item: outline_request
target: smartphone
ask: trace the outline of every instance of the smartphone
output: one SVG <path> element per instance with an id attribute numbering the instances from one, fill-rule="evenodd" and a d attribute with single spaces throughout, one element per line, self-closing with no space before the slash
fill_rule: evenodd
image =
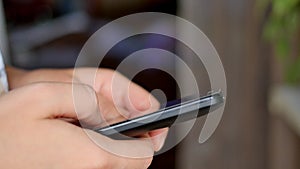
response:
<path id="1" fill-rule="evenodd" d="M 221 106 L 224 102 L 224 97 L 221 92 L 216 92 L 218 93 L 213 93 L 204 97 L 193 99 L 181 99 L 173 101 L 167 103 L 165 107 L 155 112 L 145 115 L 128 120 L 124 121 L 101 128 L 93 130 L 99 133 L 114 139 L 123 139 L 127 137 L 132 137 L 139 136 L 148 132 L 154 130 L 162 128 L 169 127 L 178 123 L 188 121 L 207 114 L 210 112 L 215 110 Z"/>

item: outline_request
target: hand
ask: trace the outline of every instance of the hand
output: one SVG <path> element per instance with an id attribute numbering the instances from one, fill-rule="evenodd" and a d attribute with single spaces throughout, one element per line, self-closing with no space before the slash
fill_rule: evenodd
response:
<path id="1" fill-rule="evenodd" d="M 124 118 L 131 118 L 155 111 L 159 108 L 159 103 L 155 98 L 146 91 L 137 85 L 131 82 L 126 78 L 118 73 L 107 69 L 84 68 L 78 69 L 65 69 L 61 70 L 53 69 L 44 69 L 32 71 L 26 71 L 9 67 L 7 69 L 10 87 L 12 89 L 28 84 L 38 82 L 73 82 L 73 74 L 74 72 L 76 82 L 86 84 L 92 86 L 98 95 L 99 101 L 100 111 L 105 120 L 111 124 L 120 121 L 124 120 Z M 169 129 L 161 129 L 159 130 L 149 132 L 149 136 L 151 137 L 155 150 L 158 151 L 163 145 Z"/>
<path id="2" fill-rule="evenodd" d="M 79 169 L 126 168 L 131 169 L 146 168 L 150 165 L 151 157 L 140 159 L 123 158 L 112 154 L 105 151 L 92 142 L 82 128 L 60 120 L 62 118 L 77 119 L 73 104 L 72 85 L 60 83 L 38 83 L 16 89 L 0 97 L 0 164 L 1 168 L 18 169 L 37 169 L 46 168 Z M 122 148 L 129 149 L 134 145 L 135 149 L 142 155 L 152 155 L 153 151 L 151 143 L 144 140 L 126 141 L 116 141 L 97 134 L 97 138 L 103 143 L 109 145 L 123 145 Z M 76 85 L 76 89 L 80 92 L 83 100 L 95 99 L 95 91 L 86 85 Z M 92 116 L 86 112 L 93 112 L 93 105 L 86 107 L 84 117 Z"/>

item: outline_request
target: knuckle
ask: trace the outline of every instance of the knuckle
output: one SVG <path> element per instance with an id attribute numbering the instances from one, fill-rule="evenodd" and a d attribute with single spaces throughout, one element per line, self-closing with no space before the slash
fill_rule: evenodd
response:
<path id="1" fill-rule="evenodd" d="M 74 83 L 73 86 L 73 88 L 76 88 L 74 89 L 79 88 L 83 88 L 88 91 L 91 92 L 95 92 L 94 88 L 90 85 L 89 84 L 81 83 Z"/>
<path id="2" fill-rule="evenodd" d="M 54 94 L 55 92 L 55 88 L 53 84 L 47 83 L 33 83 L 35 84 L 31 84 L 28 88 L 27 93 L 28 91 L 30 95 L 31 94 L 37 97 L 38 98 L 42 97 L 41 96 L 45 97 L 43 96 L 50 96 Z"/>
<path id="3" fill-rule="evenodd" d="M 65 83 L 44 82 L 38 82 L 40 83 L 34 83 L 28 86 L 27 93 L 27 95 L 29 95 L 38 102 L 47 102 L 50 100 L 56 100 L 59 98 L 63 97 L 67 97 L 71 91 L 71 88 Z"/>

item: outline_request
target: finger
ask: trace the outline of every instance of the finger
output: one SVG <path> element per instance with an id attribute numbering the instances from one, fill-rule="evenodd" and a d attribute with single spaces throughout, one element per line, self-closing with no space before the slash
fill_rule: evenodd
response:
<path id="1" fill-rule="evenodd" d="M 133 115 L 136 116 L 151 113 L 158 110 L 160 106 L 160 103 L 148 92 L 147 91 L 136 84 L 134 83 L 130 83 L 129 89 L 127 93 L 126 91 L 124 98 L 126 105 L 125 105 L 128 110 L 136 112 L 137 113 Z"/>
<path id="2" fill-rule="evenodd" d="M 168 130 L 170 129 L 167 128 L 162 128 L 164 129 L 160 129 L 152 131 L 149 132 L 149 137 L 150 137 L 154 147 L 154 149 L 156 152 L 160 150 L 162 149 L 160 148 L 162 148 L 164 144 L 168 134 Z"/>
<path id="3" fill-rule="evenodd" d="M 40 83 L 32 85 L 26 87 L 31 96 L 35 93 L 38 93 L 35 98 L 42 104 L 36 105 L 48 111 L 43 114 L 37 113 L 39 118 L 57 118 L 62 119 L 68 122 L 72 122 L 75 120 L 79 121 L 82 127 L 91 128 L 98 127 L 122 121 L 128 119 L 129 115 L 127 111 L 120 108 L 117 109 L 112 103 L 101 95 L 97 95 L 93 89 L 87 85 L 80 84 L 58 83 Z M 28 100 L 29 103 L 33 101 Z"/>
<path id="4" fill-rule="evenodd" d="M 98 97 L 99 97 L 93 89 L 93 88 L 88 85 L 81 84 L 66 84 L 65 87 L 67 89 L 63 89 L 64 87 L 61 89 L 67 92 L 66 96 L 69 97 L 65 99 L 69 99 L 72 98 L 71 103 L 73 99 L 73 106 L 75 107 L 75 111 L 77 118 L 83 127 L 87 127 L 87 128 L 100 125 L 104 120 L 99 111 L 99 106 Z M 70 88 L 69 90 L 70 85 L 72 86 L 72 90 L 70 94 Z M 57 93 L 52 95 L 55 95 L 52 97 L 57 97 Z M 57 102 L 59 101 L 61 100 L 57 100 Z M 72 114 L 72 112 L 68 114 Z"/>
<path id="5" fill-rule="evenodd" d="M 123 107 L 133 112 L 138 112 L 147 110 L 151 108 L 151 106 L 158 108 L 159 104 L 157 100 L 148 92 L 144 89 L 136 84 L 132 82 L 124 76 L 117 72 L 105 69 L 99 69 L 96 76 L 95 83 L 94 87 L 96 91 L 101 93 L 109 99 L 118 106 Z"/>
<path id="6" fill-rule="evenodd" d="M 128 164 L 124 166 L 130 165 L 133 165 L 136 159 L 139 159 L 148 161 L 152 159 L 154 152 L 154 150 L 151 142 L 147 139 L 126 140 L 121 140 L 123 141 L 117 140 L 113 140 L 103 136 L 95 132 L 90 130 L 86 130 L 86 132 L 93 142 L 97 145 L 102 149 L 108 152 L 112 155 L 118 160 L 121 160 L 125 158 L 128 160 L 123 161 L 123 163 L 127 161 L 128 161 Z M 142 165 L 146 165 L 143 163 L 142 161 Z M 138 164 L 141 165 L 141 163 Z"/>
<path id="7" fill-rule="evenodd" d="M 99 127 L 101 127 L 116 123 L 126 120 L 130 117 L 130 113 L 124 109 L 123 108 L 119 108 L 115 107 L 115 106 L 111 101 L 107 99 L 102 96 L 100 96 L 98 97 L 99 103 L 99 107 L 103 121 L 103 125 L 102 123 Z"/>
<path id="8" fill-rule="evenodd" d="M 159 108 L 159 102 L 148 92 L 144 89 L 137 85 L 133 83 L 128 79 L 124 76 L 117 72 L 107 69 L 83 68 L 79 69 L 74 69 L 74 81 L 84 83 L 93 86 L 94 90 L 104 96 L 111 101 L 118 107 L 122 107 L 133 113 L 137 114 L 143 111 L 150 110 L 154 110 Z"/>
<path id="9" fill-rule="evenodd" d="M 20 106 L 25 106 L 29 109 L 28 113 L 32 115 L 36 118 L 67 118 L 79 120 L 90 125 L 96 125 L 102 122 L 98 106 L 97 97 L 93 89 L 86 85 L 77 84 L 61 83 L 37 83 L 18 89 L 14 90 L 10 96 L 15 99 L 15 102 L 21 104 Z M 32 103 L 38 103 L 33 106 L 32 107 Z M 43 113 L 39 112 L 43 109 Z"/>
<path id="10" fill-rule="evenodd" d="M 75 153 L 75 160 L 66 160 L 73 163 L 80 162 L 79 165 L 82 163 L 84 167 L 80 167 L 83 168 L 112 168 L 117 169 L 121 168 L 136 169 L 146 168 L 150 165 L 154 153 L 152 145 L 149 141 L 145 140 L 121 141 L 116 141 L 104 136 L 97 133 L 91 130 L 86 129 L 82 129 L 71 125 L 67 127 L 68 130 L 61 130 L 62 128 L 66 128 L 66 125 L 57 121 L 57 125 L 55 126 L 59 129 L 55 129 L 53 133 L 55 133 L 55 137 L 53 137 L 53 142 L 56 142 L 57 134 L 61 135 L 60 139 L 65 137 L 65 139 L 70 139 L 70 136 L 74 138 L 65 142 L 71 143 L 73 144 L 64 146 L 61 142 L 58 142 L 59 145 L 65 147 L 71 147 L 70 154 L 65 153 L 65 157 L 69 157 Z M 80 153 L 78 153 L 78 148 L 80 148 Z M 56 131 L 55 130 L 61 129 L 57 133 Z M 69 134 L 73 132 L 73 136 Z M 77 164 L 76 168 L 80 168 Z M 64 160 L 63 163 L 67 163 Z M 53 125 L 53 123 L 50 124 Z"/>

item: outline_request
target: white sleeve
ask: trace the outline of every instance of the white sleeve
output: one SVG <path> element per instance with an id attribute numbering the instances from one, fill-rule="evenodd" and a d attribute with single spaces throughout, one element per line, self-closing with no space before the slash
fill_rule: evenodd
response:
<path id="1" fill-rule="evenodd" d="M 8 90 L 8 83 L 6 74 L 5 69 L 5 67 L 2 56 L 1 51 L 0 52 L 0 84 L 1 82 L 0 86 L 1 84 L 0 88 L 3 87 L 3 89 L 6 93 Z M 0 90 L 0 95 L 1 93 L 1 88 Z"/>

